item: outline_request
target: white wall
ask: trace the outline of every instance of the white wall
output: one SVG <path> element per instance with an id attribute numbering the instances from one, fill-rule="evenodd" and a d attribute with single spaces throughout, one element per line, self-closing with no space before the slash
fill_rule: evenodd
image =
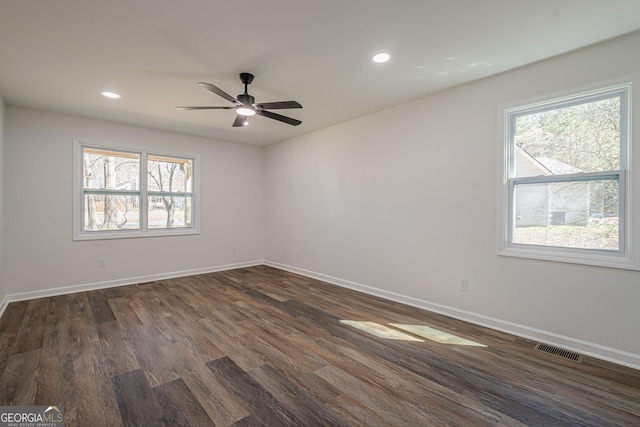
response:
<path id="1" fill-rule="evenodd" d="M 122 280 L 133 278 L 212 268 L 217 266 L 263 260 L 262 180 L 263 172 L 263 147 L 223 142 L 155 130 L 9 106 L 6 111 L 5 133 L 5 190 L 4 283 L 8 294 L 50 290 L 54 288 Z M 201 154 L 201 235 L 72 242 L 72 141 L 73 137 Z M 98 258 L 107 259 L 107 268 L 98 269 Z M 235 245 L 237 254 L 231 253 Z"/>
<path id="2" fill-rule="evenodd" d="M 549 341 L 640 368 L 640 341 L 636 326 L 640 325 L 640 272 L 502 257 L 496 255 L 497 176 L 500 172 L 497 160 L 497 106 L 596 83 L 640 71 L 640 33 L 625 37 L 430 96 L 426 98 L 267 147 L 265 154 L 265 259 L 272 264 L 375 293 L 528 336 Z M 469 280 L 469 292 L 457 290 L 462 278 Z"/>
<path id="3" fill-rule="evenodd" d="M 4 241 L 4 224 L 3 220 L 4 216 L 4 207 L 3 203 L 4 197 L 4 185 L 5 181 L 3 172 L 4 168 L 4 132 L 5 104 L 2 96 L 0 93 L 0 315 L 3 311 L 2 302 L 6 294 L 3 278 L 3 246 L 2 242 Z"/>

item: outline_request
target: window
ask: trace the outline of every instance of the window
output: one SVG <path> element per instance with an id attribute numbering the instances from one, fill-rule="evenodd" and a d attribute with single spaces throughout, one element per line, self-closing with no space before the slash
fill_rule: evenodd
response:
<path id="1" fill-rule="evenodd" d="M 107 145 L 75 140 L 74 145 L 74 240 L 117 238 L 198 233 L 197 222 L 197 202 L 195 188 L 198 156 L 190 154 L 180 154 L 152 151 L 145 149 Z"/>
<path id="2" fill-rule="evenodd" d="M 501 183 L 499 238 L 499 254 L 532 258 L 625 268 L 639 268 L 635 258 L 638 234 L 632 234 L 634 219 L 632 215 L 630 176 L 632 163 L 630 141 L 631 83 L 624 83 L 530 104 L 501 109 L 500 114 L 502 120 L 501 157 L 504 167 Z"/>

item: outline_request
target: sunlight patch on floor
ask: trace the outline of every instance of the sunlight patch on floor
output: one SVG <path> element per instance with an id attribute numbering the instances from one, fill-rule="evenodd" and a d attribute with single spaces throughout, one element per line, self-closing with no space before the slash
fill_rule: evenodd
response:
<path id="1" fill-rule="evenodd" d="M 386 339 L 419 342 L 424 342 L 424 341 L 415 337 L 377 323 L 368 321 L 340 320 L 340 323 L 346 324 L 380 338 Z"/>
<path id="2" fill-rule="evenodd" d="M 475 342 L 431 327 L 423 325 L 414 325 L 390 323 L 390 325 L 394 327 L 427 339 L 433 341 L 444 344 L 458 345 L 482 347 L 487 347 L 486 345 Z"/>

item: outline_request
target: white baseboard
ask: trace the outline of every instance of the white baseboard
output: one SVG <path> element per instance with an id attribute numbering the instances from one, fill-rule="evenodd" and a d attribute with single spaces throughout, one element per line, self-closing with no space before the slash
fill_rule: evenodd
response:
<path id="1" fill-rule="evenodd" d="M 196 269 L 178 271 L 121 279 L 55 288 L 43 290 L 9 294 L 4 297 L 0 306 L 0 318 L 9 303 L 14 302 L 34 299 L 54 296 L 109 288 L 148 282 L 195 275 L 234 269 L 263 265 L 263 260 L 257 260 L 246 262 L 222 265 Z"/>
<path id="2" fill-rule="evenodd" d="M 264 265 L 291 272 L 375 296 L 412 306 L 485 327 L 528 339 L 559 347 L 599 359 L 640 370 L 640 355 L 558 334 L 502 320 L 408 296 L 323 274 L 280 263 L 265 260 Z"/>

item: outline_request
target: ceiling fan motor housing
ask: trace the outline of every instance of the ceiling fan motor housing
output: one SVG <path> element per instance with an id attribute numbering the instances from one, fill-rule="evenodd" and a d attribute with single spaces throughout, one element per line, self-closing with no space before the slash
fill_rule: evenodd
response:
<path id="1" fill-rule="evenodd" d="M 253 96 L 249 95 L 246 93 L 237 96 L 237 100 L 244 105 L 249 107 L 253 106 L 254 103 L 255 105 L 255 99 Z"/>

